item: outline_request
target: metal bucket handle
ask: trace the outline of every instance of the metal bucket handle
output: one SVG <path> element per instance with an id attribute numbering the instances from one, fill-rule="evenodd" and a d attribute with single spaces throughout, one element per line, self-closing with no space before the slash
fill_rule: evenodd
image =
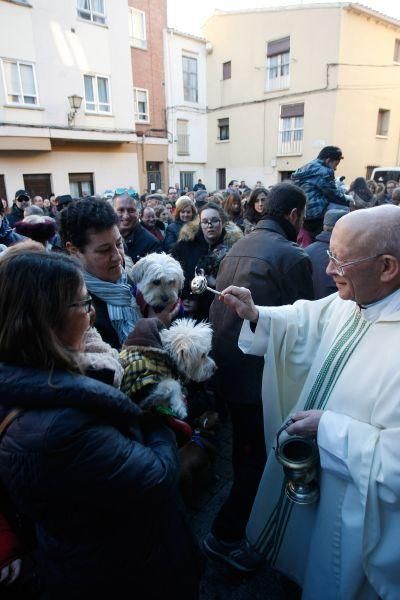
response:
<path id="1" fill-rule="evenodd" d="M 286 420 L 277 432 L 276 437 L 276 452 L 280 451 L 279 450 L 279 438 L 280 436 L 287 428 L 288 427 L 296 421 L 291 417 Z"/>

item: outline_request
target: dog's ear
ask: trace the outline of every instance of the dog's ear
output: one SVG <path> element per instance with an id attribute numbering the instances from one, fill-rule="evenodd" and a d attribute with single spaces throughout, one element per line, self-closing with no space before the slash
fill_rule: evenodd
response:
<path id="1" fill-rule="evenodd" d="M 148 265 L 148 261 L 147 257 L 144 257 L 134 264 L 132 271 L 134 282 L 137 283 L 143 279 L 146 270 Z"/>

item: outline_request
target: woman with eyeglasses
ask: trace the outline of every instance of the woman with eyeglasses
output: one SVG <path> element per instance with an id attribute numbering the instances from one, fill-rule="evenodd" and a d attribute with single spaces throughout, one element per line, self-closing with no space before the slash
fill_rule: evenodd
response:
<path id="1" fill-rule="evenodd" d="M 174 434 L 154 417 L 147 416 L 119 390 L 86 375 L 81 359 L 85 336 L 91 321 L 91 301 L 79 262 L 65 255 L 48 253 L 43 250 L 26 250 L 22 244 L 3 253 L 0 258 L 0 422 L 12 417 L 0 440 L 0 482 L 6 489 L 12 511 L 33 525 L 39 573 L 42 584 L 41 598 L 63 600 L 97 598 L 143 598 L 157 600 L 167 593 L 173 598 L 198 599 L 198 556 L 189 530 L 182 515 L 176 485 L 178 466 Z"/>
<path id="2" fill-rule="evenodd" d="M 211 292 L 206 292 L 200 296 L 192 296 L 190 289 L 190 283 L 195 275 L 196 269 L 203 269 L 207 277 L 209 286 L 214 288 L 220 263 L 234 243 L 243 236 L 240 228 L 228 220 L 227 216 L 223 209 L 215 203 L 209 202 L 202 207 L 199 213 L 200 223 L 196 221 L 189 222 L 182 227 L 179 234 L 178 241 L 172 250 L 172 256 L 180 262 L 185 276 L 185 282 L 182 297 L 185 306 L 190 301 L 191 309 L 190 316 L 199 319 L 207 319 L 210 306 L 214 296 Z"/>
<path id="3" fill-rule="evenodd" d="M 267 189 L 263 187 L 254 188 L 249 197 L 244 213 L 244 233 L 247 234 L 251 232 L 256 226 L 259 221 L 262 220 L 266 206 L 268 193 Z"/>

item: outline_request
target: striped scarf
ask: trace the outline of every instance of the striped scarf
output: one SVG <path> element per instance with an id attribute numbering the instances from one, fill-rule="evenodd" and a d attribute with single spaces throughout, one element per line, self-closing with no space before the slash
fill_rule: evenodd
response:
<path id="1" fill-rule="evenodd" d="M 128 277 L 125 271 L 120 279 L 114 283 L 104 281 L 97 278 L 87 272 L 84 272 L 84 280 L 88 290 L 107 304 L 108 313 L 113 327 L 117 332 L 121 346 L 129 334 L 133 329 L 140 316 L 137 305 L 132 293 L 132 288 L 128 282 Z"/>

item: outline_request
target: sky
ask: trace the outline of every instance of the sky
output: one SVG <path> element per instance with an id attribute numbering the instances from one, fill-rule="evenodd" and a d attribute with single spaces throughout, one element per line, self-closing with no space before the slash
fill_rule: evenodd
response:
<path id="1" fill-rule="evenodd" d="M 299 0 L 192 0 L 168 0 L 168 25 L 188 33 L 201 34 L 201 24 L 213 13 L 215 9 L 232 10 L 261 7 L 267 7 L 319 3 L 325 3 L 324 0 L 306 0 L 303 2 Z M 364 0 L 361 4 L 368 7 L 400 20 L 400 4 L 399 0 Z"/>

